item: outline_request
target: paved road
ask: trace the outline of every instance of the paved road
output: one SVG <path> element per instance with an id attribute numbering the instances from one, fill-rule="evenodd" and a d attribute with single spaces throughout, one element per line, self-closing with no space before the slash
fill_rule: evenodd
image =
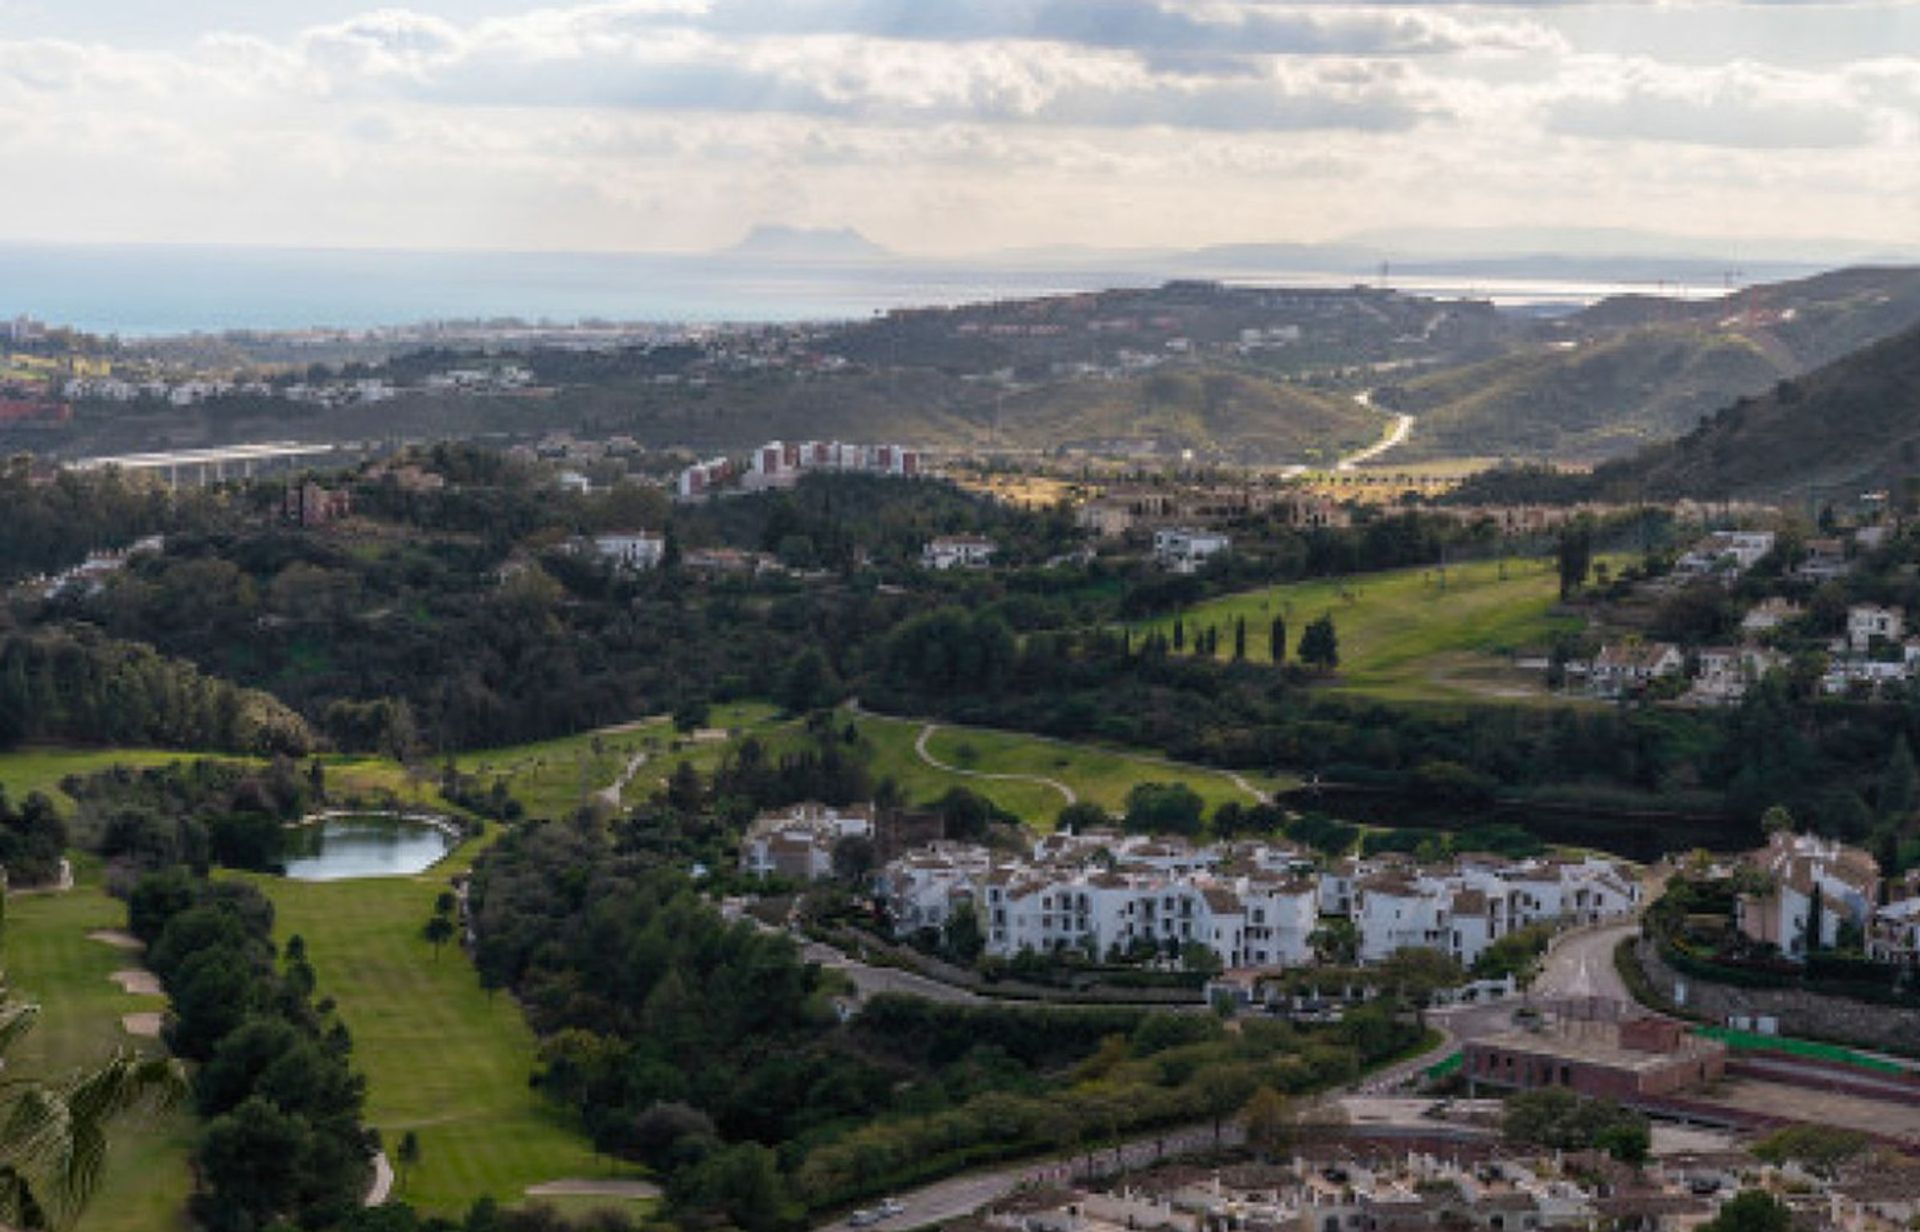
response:
<path id="1" fill-rule="evenodd" d="M 1013 1192 L 1023 1184 L 1053 1182 L 1066 1183 L 1146 1166 L 1163 1158 L 1191 1154 L 1211 1149 L 1216 1141 L 1212 1125 L 1183 1127 L 1126 1141 L 1117 1148 L 1111 1145 L 1096 1148 L 1090 1155 L 1077 1155 L 1070 1159 L 1026 1163 L 949 1179 L 902 1195 L 903 1213 L 867 1226 L 894 1232 L 957 1220 Z M 1245 1137 L 1238 1124 L 1223 1124 L 1218 1141 L 1224 1146 L 1238 1145 Z M 845 1225 L 845 1220 L 819 1225 L 822 1229 Z"/>
<path id="2" fill-rule="evenodd" d="M 1335 466 L 1338 472 L 1351 472 L 1364 463 L 1372 461 L 1405 442 L 1415 424 L 1415 417 L 1408 414 L 1395 415 L 1393 423 L 1381 440 L 1375 444 L 1342 458 Z M 1355 394 L 1353 399 L 1369 409 L 1374 409 L 1370 390 Z"/>
<path id="3" fill-rule="evenodd" d="M 954 1004 L 978 1003 L 988 1000 L 975 993 L 914 973 L 895 968 L 870 966 L 826 944 L 807 940 L 801 945 L 804 961 L 819 963 L 822 967 L 842 972 L 853 982 L 862 1000 L 884 994 L 901 994 L 917 996 L 933 1001 Z"/>
<path id="4" fill-rule="evenodd" d="M 1621 940 L 1640 931 L 1638 920 L 1629 920 L 1567 937 L 1547 958 L 1532 988 L 1534 996 L 1550 999 L 1595 998 L 1614 1000 L 1631 1004 L 1633 999 L 1614 966 L 1613 954 Z"/>

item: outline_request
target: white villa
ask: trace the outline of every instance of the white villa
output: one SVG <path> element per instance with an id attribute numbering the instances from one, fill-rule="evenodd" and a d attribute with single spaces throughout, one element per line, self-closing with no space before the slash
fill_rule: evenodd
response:
<path id="1" fill-rule="evenodd" d="M 643 571 L 658 567 L 665 556 L 665 535 L 649 532 L 624 532 L 598 535 L 592 541 L 595 553 L 619 568 Z"/>
<path id="2" fill-rule="evenodd" d="M 1880 868 L 1872 856 L 1865 851 L 1811 835 L 1794 835 L 1784 831 L 1774 834 L 1766 847 L 1745 856 L 1745 862 L 1765 875 L 1770 888 L 1763 893 L 1742 894 L 1736 899 L 1735 926 L 1752 941 L 1774 944 L 1786 957 L 1803 958 L 1809 947 L 1815 894 L 1821 898 L 1819 947 L 1834 946 L 1841 923 L 1849 923 L 1865 931 L 1874 914 L 1880 882 Z"/>
<path id="3" fill-rule="evenodd" d="M 1716 577 L 1730 580 L 1747 571 L 1773 550 L 1777 538 L 1772 531 L 1737 530 L 1716 532 L 1707 536 L 1698 542 L 1676 562 L 1673 572 L 1675 577 L 1689 579 Z"/>
<path id="4" fill-rule="evenodd" d="M 1230 537 L 1222 533 L 1184 528 L 1169 528 L 1155 531 L 1154 552 L 1156 561 L 1163 567 L 1177 573 L 1191 574 L 1214 555 L 1228 551 L 1232 545 Z"/>
<path id="5" fill-rule="evenodd" d="M 924 568 L 942 571 L 958 568 L 981 569 L 989 567 L 998 546 L 992 541 L 980 536 L 941 536 L 930 541 L 923 549 L 921 563 Z"/>
<path id="6" fill-rule="evenodd" d="M 833 875 L 833 850 L 845 839 L 874 837 L 873 810 L 867 806 L 836 808 L 816 803 L 803 803 L 786 810 L 762 814 L 751 825 L 741 845 L 740 867 L 743 872 L 762 878 L 775 875 L 798 881 L 820 880 Z"/>
<path id="7" fill-rule="evenodd" d="M 1678 647 L 1668 643 L 1628 642 L 1604 647 L 1592 662 L 1589 673 L 1589 687 L 1596 695 L 1615 697 L 1639 692 L 1655 680 L 1679 674 L 1684 667 L 1685 659 Z"/>

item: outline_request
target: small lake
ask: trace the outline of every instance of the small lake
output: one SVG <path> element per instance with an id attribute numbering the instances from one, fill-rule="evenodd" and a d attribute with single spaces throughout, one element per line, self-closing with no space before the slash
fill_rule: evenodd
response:
<path id="1" fill-rule="evenodd" d="M 415 875 L 428 869 L 451 850 L 456 841 L 450 834 L 435 825 L 391 816 L 358 815 L 333 817 L 289 831 L 285 876 L 291 880 L 320 881 Z"/>

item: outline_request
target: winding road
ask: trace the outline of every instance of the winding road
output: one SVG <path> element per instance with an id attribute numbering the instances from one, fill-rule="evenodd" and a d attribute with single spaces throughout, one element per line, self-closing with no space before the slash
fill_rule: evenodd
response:
<path id="1" fill-rule="evenodd" d="M 1409 414 L 1398 414 L 1382 439 L 1373 445 L 1342 458 L 1335 466 L 1338 472 L 1351 472 L 1360 466 L 1377 458 L 1405 442 L 1410 434 L 1416 418 Z M 1375 410 L 1370 390 L 1354 394 L 1354 400 L 1371 410 Z"/>

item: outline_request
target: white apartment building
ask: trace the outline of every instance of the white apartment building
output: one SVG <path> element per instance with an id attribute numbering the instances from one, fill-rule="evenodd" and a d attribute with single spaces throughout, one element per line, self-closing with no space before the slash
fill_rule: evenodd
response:
<path id="1" fill-rule="evenodd" d="M 1225 968 L 1295 968 L 1313 962 L 1313 938 L 1325 918 L 1350 917 L 1358 934 L 1360 961 L 1372 964 L 1406 947 L 1439 949 L 1469 964 L 1492 943 L 1516 929 L 1539 923 L 1568 926 L 1622 916 L 1639 900 L 1634 877 L 1604 859 L 1504 861 L 1496 857 L 1464 857 L 1459 863 L 1422 869 L 1402 857 L 1349 861 L 1318 872 L 1302 854 L 1280 846 L 1193 847 L 1179 840 L 1097 833 L 1049 836 L 1035 845 L 1030 858 L 996 857 L 983 848 L 941 843 L 896 860 L 878 877 L 877 892 L 901 935 L 941 926 L 963 905 L 977 911 L 988 954 L 1000 957 L 1070 948 L 1101 957 L 1155 954 L 1173 958 L 1189 945 L 1206 946 Z"/>

